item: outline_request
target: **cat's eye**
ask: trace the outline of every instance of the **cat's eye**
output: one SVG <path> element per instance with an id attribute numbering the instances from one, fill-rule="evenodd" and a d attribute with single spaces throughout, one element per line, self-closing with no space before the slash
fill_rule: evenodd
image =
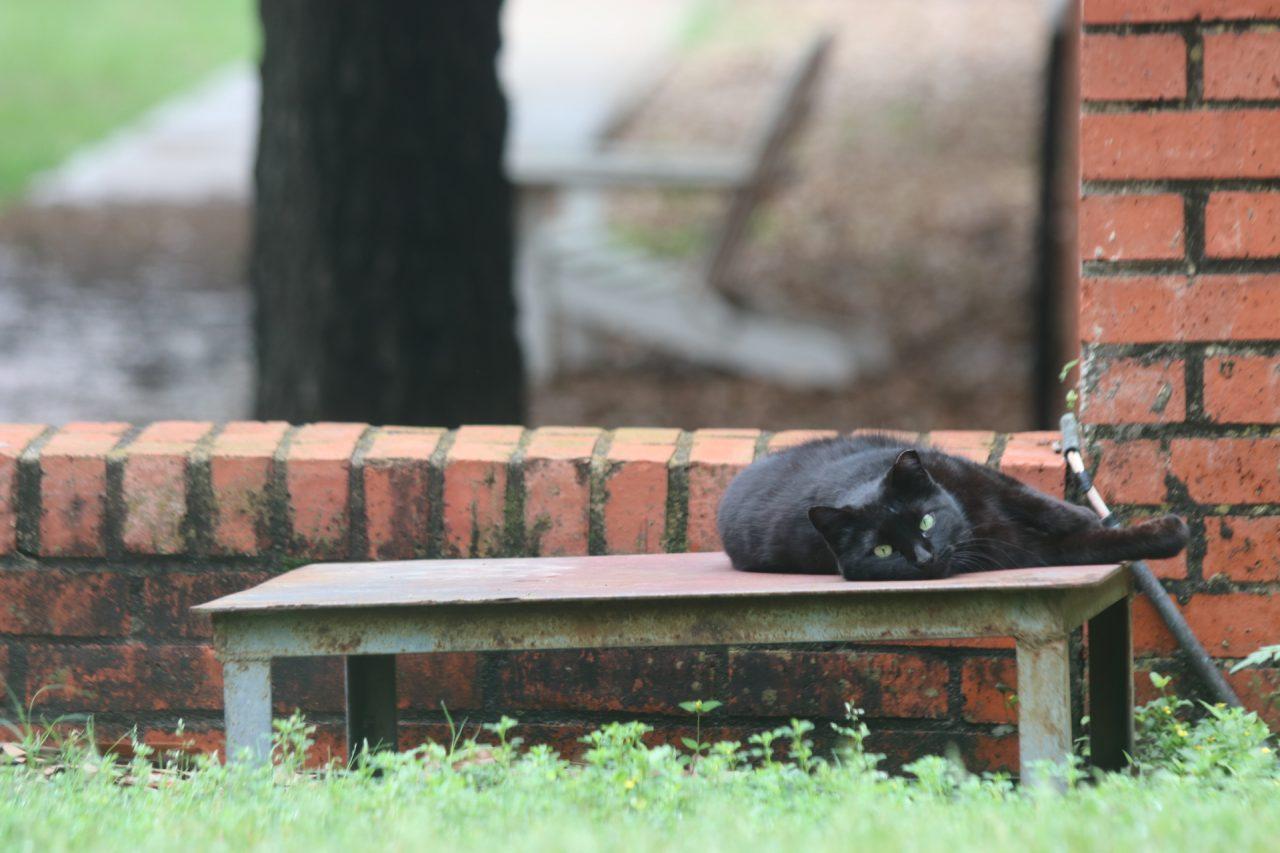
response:
<path id="1" fill-rule="evenodd" d="M 928 531 L 934 526 L 935 520 L 932 514 L 924 514 L 920 521 L 919 526 L 922 531 Z"/>
<path id="2" fill-rule="evenodd" d="M 876 545 L 873 552 L 876 557 L 882 558 L 886 558 L 890 556 L 893 550 L 891 546 L 886 544 Z"/>

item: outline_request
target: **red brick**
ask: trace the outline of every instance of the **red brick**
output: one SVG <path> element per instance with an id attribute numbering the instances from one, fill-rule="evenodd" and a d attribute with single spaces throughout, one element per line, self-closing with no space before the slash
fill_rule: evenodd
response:
<path id="1" fill-rule="evenodd" d="M 176 752 L 187 755 L 211 755 L 216 753 L 225 760 L 225 735 L 220 729 L 187 727 L 180 733 L 173 729 L 161 727 L 143 728 L 141 735 L 142 741 L 161 753 Z M 320 769 L 335 761 L 345 765 L 346 759 L 345 736 L 340 726 L 320 723 L 312 736 L 312 743 L 303 766 L 312 769 Z M 111 735 L 109 740 L 99 737 L 100 748 L 105 752 L 109 746 L 113 753 L 127 759 L 131 755 L 128 747 L 127 732 Z M 101 734 L 103 727 L 99 726 L 97 730 Z"/>
<path id="2" fill-rule="evenodd" d="M 479 557 L 500 555 L 505 549 L 507 467 L 523 434 L 522 428 L 514 426 L 464 426 L 459 429 L 455 441 L 448 454 L 444 479 L 444 544 L 447 555 L 458 557 Z"/>
<path id="3" fill-rule="evenodd" d="M 130 427 L 123 423 L 73 423 L 62 427 L 45 445 L 40 454 L 41 485 L 40 553 L 47 556 L 105 556 L 107 547 L 104 536 L 107 494 L 107 456 Z"/>
<path id="4" fill-rule="evenodd" d="M 1174 439 L 1171 444 L 1172 465 L 1175 476 L 1185 484 L 1192 498 L 1201 503 L 1280 503 L 1280 438 L 1195 438 L 1191 439 Z"/>
<path id="5" fill-rule="evenodd" d="M 191 612 L 190 608 L 217 598 L 250 588 L 268 579 L 269 575 L 264 572 L 201 571 L 196 573 L 179 572 L 148 575 L 143 581 L 142 609 L 134 615 L 147 634 L 168 639 L 208 639 L 212 635 L 209 616 Z"/>
<path id="6" fill-rule="evenodd" d="M 591 462 L 594 449 L 602 434 L 598 428 L 546 427 L 536 430 L 526 449 L 523 471 L 525 495 L 524 502 L 524 521 L 528 554 L 533 555 L 587 555 L 590 511 Z"/>
<path id="7" fill-rule="evenodd" d="M 842 717 L 846 700 L 865 710 L 871 716 L 944 719 L 948 714 L 947 687 L 950 669 L 945 662 L 928 654 L 840 651 L 757 650 L 735 649 L 729 655 L 729 698 L 726 709 L 734 714 Z"/>
<path id="8" fill-rule="evenodd" d="M 691 450 L 688 477 L 687 549 L 692 552 L 718 550 L 722 547 L 716 526 L 716 516 L 720 499 L 734 476 L 753 461 L 760 431 L 745 429 L 715 429 L 695 431 Z"/>
<path id="9" fill-rule="evenodd" d="M 1255 594 L 1242 592 L 1220 595 L 1198 594 L 1191 598 L 1184 610 L 1188 622 L 1202 642 L 1209 654 L 1218 657 L 1242 657 L 1262 646 L 1280 643 L 1280 596 L 1270 593 Z"/>
<path id="10" fill-rule="evenodd" d="M 928 433 L 925 439 L 928 444 L 941 451 L 983 464 L 987 464 L 996 433 L 989 431 L 935 431 Z"/>
<path id="11" fill-rule="evenodd" d="M 606 552 L 612 554 L 657 553 L 663 551 L 666 534 L 666 507 L 669 485 L 669 467 L 676 452 L 680 431 L 673 429 L 649 428 L 626 428 L 614 430 L 605 463 L 603 520 Z"/>
<path id="12" fill-rule="evenodd" d="M 42 425 L 24 424 L 0 424 L 0 557 L 12 553 L 16 548 L 16 521 L 18 501 L 18 462 L 21 452 L 47 428 Z"/>
<path id="13" fill-rule="evenodd" d="M 1275 697 L 1280 694 L 1280 669 L 1269 668 L 1265 669 L 1247 669 L 1234 674 L 1226 674 L 1227 679 L 1235 691 L 1246 709 L 1256 712 L 1268 725 L 1273 733 L 1280 729 L 1280 702 L 1275 701 Z"/>
<path id="14" fill-rule="evenodd" d="M 472 652 L 422 654 L 397 656 L 398 707 L 402 710 L 440 711 L 443 705 L 448 711 L 478 709 L 483 705 L 480 670 L 481 655 Z"/>
<path id="15" fill-rule="evenodd" d="M 1280 358 L 1273 356 L 1225 355 L 1207 358 L 1204 367 L 1204 406 L 1208 419 L 1222 423 L 1248 423 L 1271 424 L 1280 422 Z"/>
<path id="16" fill-rule="evenodd" d="M 284 658 L 274 660 L 271 665 L 272 697 L 273 711 L 276 716 L 287 716 L 298 710 L 309 716 L 344 712 L 344 674 L 342 657 L 324 657 Z"/>
<path id="17" fill-rule="evenodd" d="M 180 732 L 173 728 L 150 727 L 141 729 L 140 737 L 141 741 L 154 749 L 161 756 L 175 752 L 184 755 L 210 755 L 216 753 L 222 754 L 225 749 L 225 734 L 219 729 L 199 729 L 186 727 Z"/>
<path id="18" fill-rule="evenodd" d="M 442 704 L 451 712 L 473 710 L 481 706 L 479 654 L 471 652 L 423 655 L 399 655 L 396 660 L 397 706 L 402 710 L 439 712 Z M 276 713 L 287 714 L 299 710 L 308 715 L 343 712 L 344 706 L 344 662 L 338 657 L 278 659 L 272 666 L 273 700 Z"/>
<path id="19" fill-rule="evenodd" d="M 363 461 L 362 476 L 368 545 L 367 556 L 373 560 L 406 559 L 424 556 L 428 542 L 430 460 L 445 432 L 439 428 L 385 427 L 376 430 Z"/>
<path id="20" fill-rule="evenodd" d="M 1183 421 L 1186 415 L 1185 394 L 1185 363 L 1179 359 L 1163 359 L 1155 361 L 1130 358 L 1119 358 L 1109 361 L 1103 361 L 1082 396 L 1081 413 L 1086 422 L 1098 424 L 1149 423 L 1174 423 Z"/>
<path id="21" fill-rule="evenodd" d="M 1280 336 L 1280 276 L 1271 275 L 1201 276 L 1186 288 L 1178 340 L 1194 341 L 1237 340 L 1273 340 Z"/>
<path id="22" fill-rule="evenodd" d="M 1135 595 L 1132 600 L 1131 608 L 1133 652 L 1137 656 L 1169 656 L 1179 648 L 1177 642 L 1163 622 L 1154 606 L 1145 596 Z"/>
<path id="23" fill-rule="evenodd" d="M 1280 176 L 1280 110 L 1195 110 L 1185 111 L 1086 114 L 1081 117 L 1080 134 L 1082 173 L 1085 180 L 1232 178 L 1268 178 Z"/>
<path id="24" fill-rule="evenodd" d="M 210 647 L 183 645 L 128 645 L 115 646 L 99 645 L 74 646 L 36 645 L 28 650 L 27 702 L 37 707 L 100 713 L 130 713 L 167 710 L 216 711 L 222 708 L 221 669 Z"/>
<path id="25" fill-rule="evenodd" d="M 1203 564 L 1203 574 L 1207 579 L 1220 574 L 1239 582 L 1280 582 L 1280 516 L 1246 517 L 1206 518 L 1206 552 Z"/>
<path id="26" fill-rule="evenodd" d="M 1210 194 L 1205 213 L 1205 252 L 1209 257 L 1230 258 L 1260 258 L 1280 256 L 1280 193 L 1223 192 Z"/>
<path id="27" fill-rule="evenodd" d="M 1058 432 L 1037 432 L 1015 433 L 1008 436 L 1005 448 L 1000 458 L 999 471 L 1025 484 L 1053 496 L 1060 497 L 1064 496 L 1065 480 L 1065 463 L 1054 447 L 1054 443 L 1059 437 Z"/>
<path id="28" fill-rule="evenodd" d="M 124 513 L 122 535 L 125 549 L 136 554 L 178 554 L 185 550 L 183 523 L 188 509 L 187 472 L 189 458 L 198 443 L 213 427 L 208 422 L 162 421 L 149 425 L 123 451 L 123 495 Z"/>
<path id="29" fill-rule="evenodd" d="M 1156 195 L 1091 195 L 1080 198 L 1078 242 L 1081 260 L 1113 260 L 1178 259 L 1184 255 L 1184 210 L 1182 197 L 1174 194 Z"/>
<path id="30" fill-rule="evenodd" d="M 1017 677 L 1015 661 L 1010 658 L 969 657 L 961 663 L 961 689 L 963 697 L 962 717 L 968 722 L 1013 724 L 1017 722 Z"/>
<path id="31" fill-rule="evenodd" d="M 1203 96 L 1209 100 L 1274 99 L 1280 97 L 1280 32 L 1259 31 L 1205 33 L 1203 40 Z"/>
<path id="32" fill-rule="evenodd" d="M 212 550 L 219 554 L 242 555 L 257 555 L 271 548 L 270 531 L 269 486 L 274 468 L 273 458 L 288 429 L 288 425 L 281 422 L 233 422 L 226 425 L 214 440 L 209 459 L 211 484 L 215 506 L 214 521 L 212 525 Z"/>
<path id="33" fill-rule="evenodd" d="M 1020 758 L 1018 738 L 1016 734 L 997 735 L 975 734 L 970 737 L 972 742 L 965 754 L 966 766 L 970 771 L 978 771 L 1014 773 L 1018 771 Z"/>
<path id="34" fill-rule="evenodd" d="M 594 712 L 679 713 L 678 703 L 695 698 L 721 698 L 726 659 L 722 652 L 692 649 L 604 649 L 513 653 L 495 658 L 492 672 L 495 695 L 489 697 L 491 705 L 507 711 L 585 710 Z"/>
<path id="35" fill-rule="evenodd" d="M 848 433 L 850 437 L 874 436 L 891 438 L 909 444 L 916 444 L 921 442 L 921 434 L 917 432 L 879 428 L 859 428 Z"/>
<path id="36" fill-rule="evenodd" d="M 351 458 L 361 437 L 367 428 L 363 424 L 319 423 L 301 427 L 293 436 L 286 458 L 286 483 L 290 506 L 291 550 L 295 554 L 318 558 L 340 558 L 347 555 L 350 524 L 350 480 Z"/>
<path id="37" fill-rule="evenodd" d="M 1184 277 L 1085 277 L 1080 280 L 1081 294 L 1079 333 L 1084 341 L 1098 343 L 1143 343 L 1176 340 L 1178 318 L 1177 304 L 1188 285 Z"/>
<path id="38" fill-rule="evenodd" d="M 1151 440 L 1138 440 L 1125 442 L 1099 441 L 1094 448 L 1099 463 L 1093 479 L 1107 503 L 1125 503 L 1148 504 L 1162 503 L 1166 498 L 1165 474 L 1168 469 L 1167 461 L 1163 458 L 1158 442 Z"/>
<path id="39" fill-rule="evenodd" d="M 1133 100 L 1180 100 L 1186 97 L 1186 42 L 1179 34 L 1116 35 L 1112 34 L 1092 34 L 1083 36 L 1081 47 L 1081 98 L 1086 101 Z"/>
<path id="40" fill-rule="evenodd" d="M 1145 596 L 1133 596 L 1133 653 L 1142 656 L 1151 656 L 1155 654 L 1166 656 L 1175 652 L 1178 647 L 1178 642 L 1166 627 L 1155 607 Z"/>
<path id="41" fill-rule="evenodd" d="M 10 659 L 8 646 L 4 644 L 0 644 L 0 691 L 7 697 L 11 697 L 10 688 L 11 679 L 10 672 Z"/>
<path id="42" fill-rule="evenodd" d="M 1089 24 L 1165 22 L 1200 20 L 1274 19 L 1280 16 L 1280 0 L 1085 0 L 1083 8 L 1083 22 Z"/>
<path id="43" fill-rule="evenodd" d="M 1081 282 L 1082 291 L 1080 331 L 1084 340 L 1097 343 L 1154 343 L 1176 341 L 1238 341 L 1275 339 L 1280 328 L 1280 276 L 1260 275 L 1214 275 L 1200 277 L 1191 283 L 1181 277 L 1152 277 L 1084 278 Z"/>
<path id="44" fill-rule="evenodd" d="M 838 436 L 835 430 L 786 430 L 774 434 L 769 440 L 767 450 L 771 453 L 813 441 Z"/>
<path id="45" fill-rule="evenodd" d="M 124 636 L 130 631 L 129 598 L 129 581 L 126 576 L 112 573 L 77 573 L 49 569 L 0 571 L 0 634 L 49 635 L 69 637 Z"/>

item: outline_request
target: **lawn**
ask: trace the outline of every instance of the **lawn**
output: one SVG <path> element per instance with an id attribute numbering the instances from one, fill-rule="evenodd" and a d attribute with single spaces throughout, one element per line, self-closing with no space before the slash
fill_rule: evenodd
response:
<path id="1" fill-rule="evenodd" d="M 436 775 L 408 771 L 281 784 L 264 775 L 208 771 L 165 790 L 113 785 L 77 774 L 49 782 L 32 779 L 0 781 L 0 847 L 9 850 L 307 850 L 684 850 L 701 852 L 721 850 L 1010 850 L 1189 850 L 1272 851 L 1280 834 L 1280 782 L 1206 782 L 1175 779 L 1141 782 L 1120 777 L 1058 795 L 1031 796 L 983 788 L 935 791 L 895 781 L 865 782 L 852 775 L 817 781 L 775 773 L 726 781 L 644 779 L 628 788 L 631 777 L 548 781 L 560 772 L 546 767 L 540 779 L 532 766 L 486 787 L 466 784 L 456 774 Z"/>
<path id="2" fill-rule="evenodd" d="M 278 722 L 275 766 L 223 765 L 205 756 L 183 770 L 144 749 L 128 763 L 113 762 L 76 742 L 46 752 L 41 767 L 14 763 L 41 752 L 31 740 L 0 753 L 0 850 L 348 850 L 352 849 L 535 850 L 882 850 L 1273 850 L 1280 833 L 1280 770 L 1265 727 L 1252 713 L 1209 707 L 1198 721 L 1184 718 L 1190 705 L 1168 697 L 1142 709 L 1138 763 L 1134 773 L 1088 776 L 1076 765 L 1059 776 L 1066 790 L 1017 788 L 1007 777 L 969 774 L 947 759 L 931 756 L 906 767 L 909 777 L 884 775 L 861 746 L 868 729 L 856 719 L 842 729 L 845 747 L 829 760 L 811 754 L 806 722 L 755 735 L 746 743 L 645 747 L 643 724 L 609 724 L 589 737 L 584 763 L 570 766 L 545 747 L 519 748 L 513 720 L 485 726 L 486 746 L 471 738 L 399 754 L 379 754 L 352 769 L 302 770 L 308 730 L 299 718 Z"/>
<path id="3" fill-rule="evenodd" d="M 0 204 L 18 194 L 36 172 L 55 166 L 77 148 L 98 139 L 167 97 L 192 85 L 214 69 L 230 61 L 251 56 L 256 50 L 256 21 L 253 0 L 5 0 L 0 3 L 0 159 Z"/>

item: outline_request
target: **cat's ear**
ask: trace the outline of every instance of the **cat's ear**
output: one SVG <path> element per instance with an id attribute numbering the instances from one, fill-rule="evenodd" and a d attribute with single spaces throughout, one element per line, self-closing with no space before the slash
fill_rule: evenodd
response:
<path id="1" fill-rule="evenodd" d="M 891 490 L 903 494 L 921 494 L 934 490 L 934 481 L 925 467 L 917 451 L 912 448 L 901 452 L 898 456 L 888 475 L 888 482 Z"/>
<path id="2" fill-rule="evenodd" d="M 837 549 L 845 536 L 856 525 L 856 513 L 850 509 L 825 506 L 813 506 L 808 509 L 808 517 L 813 526 L 833 549 Z"/>

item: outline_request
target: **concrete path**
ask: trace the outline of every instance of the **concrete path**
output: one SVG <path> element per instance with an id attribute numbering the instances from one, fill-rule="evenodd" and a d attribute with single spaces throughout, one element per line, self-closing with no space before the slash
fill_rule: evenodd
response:
<path id="1" fill-rule="evenodd" d="M 663 54 L 670 50 L 691 2 L 686 0 L 508 0 L 503 25 L 506 42 L 500 68 L 511 106 L 510 150 L 565 152 L 585 145 L 608 127 L 616 108 L 662 72 Z M 34 183 L 28 199 L 34 204 L 84 206 L 123 203 L 185 204 L 219 200 L 247 200 L 250 192 L 259 99 L 257 69 L 247 63 L 221 70 L 198 88 L 167 103 L 103 141 L 85 149 Z"/>

